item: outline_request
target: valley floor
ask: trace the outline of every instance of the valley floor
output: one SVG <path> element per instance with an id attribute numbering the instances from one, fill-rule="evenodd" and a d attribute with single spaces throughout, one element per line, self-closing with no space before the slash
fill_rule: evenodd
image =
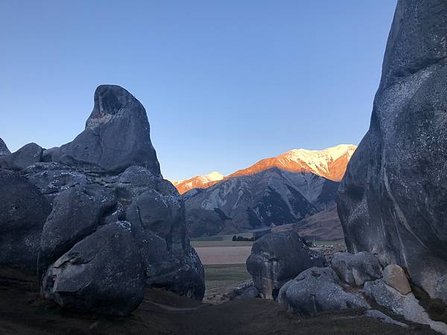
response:
<path id="1" fill-rule="evenodd" d="M 11 269 L 2 269 L 0 273 L 0 335 L 27 334 L 39 335 L 44 334 L 62 334 L 66 335 L 91 334 L 122 334 L 126 335 L 163 334 L 199 335 L 252 334 L 366 334 L 435 334 L 425 327 L 414 325 L 406 329 L 380 322 L 363 316 L 361 311 L 353 312 L 323 314 L 310 318 L 304 318 L 287 312 L 274 302 L 259 299 L 230 301 L 219 305 L 210 305 L 195 301 L 160 290 L 147 290 L 145 300 L 137 310 L 129 318 L 110 318 L 92 315 L 84 315 L 62 312 L 55 306 L 49 305 L 41 300 L 38 293 L 38 285 L 34 278 Z"/>

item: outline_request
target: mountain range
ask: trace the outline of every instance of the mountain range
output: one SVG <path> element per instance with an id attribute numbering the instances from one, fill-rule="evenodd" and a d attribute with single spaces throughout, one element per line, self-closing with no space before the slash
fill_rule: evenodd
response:
<path id="1" fill-rule="evenodd" d="M 213 172 L 207 175 L 201 176 L 196 176 L 188 179 L 176 181 L 172 181 L 173 185 L 176 187 L 180 194 L 183 194 L 194 188 L 207 188 L 216 184 L 222 181 L 236 177 L 250 175 L 273 168 L 277 168 L 291 172 L 308 172 L 327 179 L 338 182 L 342 179 L 348 163 L 356 148 L 355 145 L 342 144 L 336 146 L 321 150 L 294 149 L 274 157 L 265 158 L 246 168 L 238 170 L 235 172 L 225 176 L 218 172 Z"/>
<path id="2" fill-rule="evenodd" d="M 343 176 L 349 161 L 356 148 L 354 145 L 339 145 L 325 150 L 315 150 L 295 149 L 275 157 L 263 159 L 248 168 L 239 170 L 225 177 L 217 172 L 173 183 L 183 196 L 185 202 L 186 218 L 189 232 L 192 237 L 221 234 L 230 234 L 286 225 L 300 225 L 301 220 L 308 219 L 303 224 L 312 225 L 321 215 L 314 220 L 308 218 L 325 211 L 325 218 L 331 217 L 331 228 L 319 230 L 325 236 L 317 236 L 312 232 L 312 238 L 340 237 L 341 228 L 335 209 L 335 202 L 339 181 Z M 305 231 L 311 232 L 310 228 Z"/>

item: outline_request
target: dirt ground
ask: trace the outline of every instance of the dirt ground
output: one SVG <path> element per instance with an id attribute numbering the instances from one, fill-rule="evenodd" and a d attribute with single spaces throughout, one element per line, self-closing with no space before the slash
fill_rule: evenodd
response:
<path id="1" fill-rule="evenodd" d="M 31 335 L 52 334 L 74 335 L 83 334 L 98 334 L 111 335 L 115 334 L 132 335 L 157 334 L 164 335 L 192 335 L 261 334 L 265 335 L 274 334 L 381 334 L 434 334 L 425 327 L 413 325 L 406 329 L 381 323 L 375 320 L 363 317 L 361 311 L 344 313 L 323 314 L 309 318 L 303 318 L 285 311 L 275 302 L 257 299 L 232 301 L 219 305 L 210 305 L 195 301 L 160 290 L 148 289 L 143 304 L 128 318 L 113 318 L 95 315 L 70 313 L 61 311 L 58 307 L 42 301 L 39 296 L 37 282 L 31 277 L 14 270 L 2 269 L 0 273 L 0 335 L 27 334 Z"/>

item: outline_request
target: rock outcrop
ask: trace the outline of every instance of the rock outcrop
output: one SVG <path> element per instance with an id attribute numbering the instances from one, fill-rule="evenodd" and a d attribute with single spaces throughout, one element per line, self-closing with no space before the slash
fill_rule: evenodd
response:
<path id="1" fill-rule="evenodd" d="M 447 2 L 443 0 L 423 1 L 399 0 L 389 38 L 383 66 L 382 80 L 375 99 L 370 128 L 351 160 L 339 191 L 339 214 L 344 229 L 347 246 L 351 252 L 368 251 L 378 255 L 384 264 L 396 263 L 407 270 L 412 282 L 426 291 L 430 296 L 447 302 L 447 205 L 447 176 L 445 172 L 447 152 L 447 113 Z"/>
<path id="2" fill-rule="evenodd" d="M 29 143 L 24 146 L 15 152 L 9 155 L 5 155 L 0 158 L 0 168 L 4 168 L 14 170 L 21 170 L 29 166 L 42 160 L 43 150 L 40 146 L 34 143 Z"/>
<path id="3" fill-rule="evenodd" d="M 202 265 L 186 234 L 184 203 L 173 185 L 162 177 L 154 148 L 151 144 L 147 116 L 142 104 L 121 86 L 99 86 L 95 93 L 95 106 L 84 131 L 72 142 L 57 148 L 46 150 L 35 144 L 29 144 L 14 153 L 0 157 L 0 233 L 0 265 L 14 266 L 33 272 L 38 271 L 42 284 L 41 290 L 44 297 L 54 301 L 63 307 L 92 312 L 119 315 L 129 314 L 142 300 L 145 287 L 155 286 L 201 300 L 204 293 L 204 273 Z"/>
<path id="4" fill-rule="evenodd" d="M 407 320 L 421 324 L 429 325 L 432 329 L 443 334 L 447 334 L 447 326 L 445 323 L 438 321 L 433 321 L 416 298 L 413 293 L 403 294 L 386 284 L 383 279 L 377 279 L 379 280 L 366 282 L 363 289 L 364 294 L 380 305 L 390 310 L 394 313 L 402 316 Z"/>
<path id="5" fill-rule="evenodd" d="M 330 311 L 336 311 L 355 308 L 369 308 L 368 303 L 359 295 L 347 292 L 341 287 L 339 279 L 336 273 L 330 268 L 318 268 L 314 267 L 306 270 L 300 274 L 294 279 L 286 283 L 279 292 L 278 301 L 292 311 L 304 315 L 312 315 L 319 312 Z"/>
<path id="6" fill-rule="evenodd" d="M 127 91 L 118 86 L 108 85 L 101 85 L 96 90 L 94 100 L 94 108 L 86 123 L 86 129 L 71 142 L 51 152 L 51 160 L 73 166 L 85 166 L 112 173 L 123 172 L 128 166 L 141 166 L 146 168 L 155 175 L 160 175 L 160 169 L 156 154 L 150 139 L 150 127 L 143 105 Z"/>
<path id="7" fill-rule="evenodd" d="M 270 233 L 257 240 L 253 245 L 251 254 L 247 260 L 247 269 L 253 279 L 254 285 L 262 294 L 265 299 L 276 299 L 280 288 L 288 281 L 292 279 L 305 270 L 312 267 L 322 267 L 325 263 L 324 257 L 316 252 L 309 249 L 304 242 L 296 232 L 292 231 L 288 232 Z"/>
<path id="8" fill-rule="evenodd" d="M 9 155 L 11 153 L 8 148 L 4 141 L 0 138 L 0 156 Z"/>
<path id="9" fill-rule="evenodd" d="M 43 280 L 42 289 L 45 298 L 54 300 L 61 306 L 83 311 L 90 311 L 115 315 L 126 315 L 133 311 L 141 302 L 144 296 L 145 278 L 142 266 L 142 260 L 134 241 L 132 234 L 131 224 L 124 221 L 118 221 L 104 226 L 78 243 L 49 267 Z"/>
<path id="10" fill-rule="evenodd" d="M 51 206 L 44 196 L 39 192 L 38 188 L 14 171 L 0 170 L 0 264 L 8 266 L 15 267 L 28 271 L 35 271 L 37 264 L 37 256 L 39 252 L 41 231 L 42 231 L 45 221 L 51 210 Z"/>

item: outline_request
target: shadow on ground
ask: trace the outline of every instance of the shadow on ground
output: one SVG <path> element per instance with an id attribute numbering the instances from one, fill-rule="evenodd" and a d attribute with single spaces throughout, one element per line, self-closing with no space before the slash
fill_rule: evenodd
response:
<path id="1" fill-rule="evenodd" d="M 323 314 L 310 318 L 305 318 L 289 313 L 273 302 L 259 299 L 231 301 L 220 305 L 208 305 L 160 290 L 148 289 L 144 301 L 138 309 L 129 318 L 111 318 L 95 315 L 84 315 L 62 312 L 58 307 L 42 301 L 39 296 L 37 283 L 34 278 L 10 269 L 1 269 L 0 274 L 0 335 L 23 334 L 62 334 L 66 335 L 89 334 L 131 334 L 140 335 L 149 334 L 180 335 L 261 334 L 375 334 L 434 334 L 430 329 L 417 325 L 413 325 L 406 329 L 380 322 L 363 316 L 361 311 L 340 313 Z"/>

